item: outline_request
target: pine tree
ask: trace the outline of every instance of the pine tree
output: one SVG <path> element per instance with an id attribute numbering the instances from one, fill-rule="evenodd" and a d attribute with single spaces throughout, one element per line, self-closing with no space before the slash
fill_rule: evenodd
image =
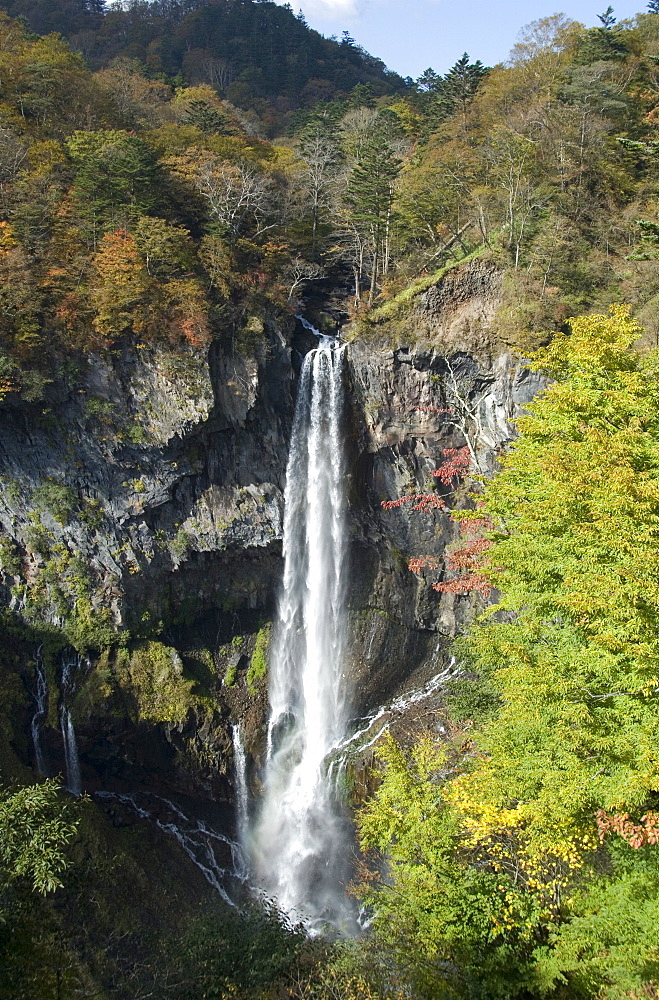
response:
<path id="1" fill-rule="evenodd" d="M 616 22 L 617 19 L 613 16 L 614 10 L 610 4 L 603 13 L 604 14 L 597 15 L 605 30 L 610 30 Z"/>
<path id="2" fill-rule="evenodd" d="M 465 52 L 462 56 L 446 74 L 438 80 L 433 88 L 435 97 L 432 103 L 432 110 L 442 119 L 447 118 L 459 112 L 464 118 L 468 106 L 471 102 L 481 82 L 489 71 L 478 59 L 474 64 L 469 62 L 469 55 Z"/>
<path id="3" fill-rule="evenodd" d="M 371 259 L 371 281 L 369 304 L 373 303 L 379 275 L 388 273 L 390 240 L 393 217 L 394 184 L 401 168 L 401 161 L 395 150 L 395 142 L 399 132 L 398 120 L 394 113 L 383 111 L 377 117 L 376 125 L 372 133 L 361 147 L 358 161 L 355 165 L 350 179 L 347 200 L 351 210 L 353 222 L 368 236 Z"/>

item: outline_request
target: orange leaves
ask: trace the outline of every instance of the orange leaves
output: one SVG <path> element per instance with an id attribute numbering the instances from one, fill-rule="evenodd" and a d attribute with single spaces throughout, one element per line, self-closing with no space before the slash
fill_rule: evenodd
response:
<path id="1" fill-rule="evenodd" d="M 119 284 L 118 293 L 125 296 L 138 290 L 143 266 L 134 237 L 124 229 L 120 229 L 115 232 L 105 233 L 101 239 L 94 261 L 95 268 L 102 280 L 112 279 Z"/>
<path id="2" fill-rule="evenodd" d="M 194 277 L 175 278 L 162 283 L 148 273 L 144 257 L 133 235 L 122 229 L 103 235 L 94 259 L 95 283 L 91 291 L 92 305 L 97 312 L 92 325 L 107 343 L 113 343 L 121 334 L 130 333 L 151 340 L 162 338 L 175 342 L 183 338 L 190 346 L 199 347 L 207 345 L 211 338 L 208 320 L 208 306 L 204 292 Z M 63 302 L 60 308 L 66 310 L 67 304 Z"/>
<path id="3" fill-rule="evenodd" d="M 642 816 L 639 823 L 635 824 L 631 819 L 628 813 L 614 814 L 609 814 L 604 810 L 600 809 L 595 814 L 599 838 L 602 842 L 608 832 L 619 834 L 633 849 L 637 850 L 646 844 L 655 845 L 659 843 L 659 812 L 649 812 Z"/>
<path id="4" fill-rule="evenodd" d="M 398 508 L 408 503 L 413 503 L 412 510 L 417 511 L 426 511 L 430 509 L 437 509 L 442 510 L 446 509 L 446 505 L 443 499 L 434 493 L 419 493 L 417 494 L 409 494 L 392 501 L 381 501 L 381 507 L 386 510 Z"/>
<path id="5" fill-rule="evenodd" d="M 420 556 L 416 557 L 412 557 L 409 561 L 408 568 L 411 572 L 418 573 L 424 568 L 437 569 L 439 565 L 439 561 L 436 557 L 428 556 Z"/>
<path id="6" fill-rule="evenodd" d="M 129 331 L 140 334 L 147 326 L 147 313 L 144 298 L 150 283 L 148 274 L 140 256 L 133 236 L 122 228 L 115 232 L 104 234 L 93 262 L 96 280 L 91 292 L 91 301 L 97 313 L 93 321 L 94 328 L 111 344 L 120 334 Z"/>

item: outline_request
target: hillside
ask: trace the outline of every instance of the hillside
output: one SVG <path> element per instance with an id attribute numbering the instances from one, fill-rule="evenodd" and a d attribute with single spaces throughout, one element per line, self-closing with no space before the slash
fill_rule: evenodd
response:
<path id="1" fill-rule="evenodd" d="M 58 32 L 85 58 L 92 69 L 100 69 L 119 56 L 140 61 L 152 77 L 166 77 L 190 84 L 205 83 L 218 88 L 225 98 L 243 108 L 256 111 L 267 129 L 281 131 L 293 111 L 350 94 L 357 86 L 367 86 L 375 98 L 406 88 L 403 80 L 347 37 L 340 41 L 325 38 L 311 28 L 288 7 L 264 0 L 182 0 L 161 0 L 131 3 L 124 8 L 75 0 L 54 4 L 45 0 L 9 0 L 1 6 L 12 17 L 23 17 L 31 29 L 40 34 Z"/>

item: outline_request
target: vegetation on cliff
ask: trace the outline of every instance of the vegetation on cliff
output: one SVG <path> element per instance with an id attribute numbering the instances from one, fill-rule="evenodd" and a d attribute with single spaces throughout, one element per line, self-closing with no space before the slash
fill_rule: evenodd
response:
<path id="1" fill-rule="evenodd" d="M 438 268 L 476 252 L 487 255 L 508 274 L 497 329 L 508 341 L 525 344 L 533 331 L 559 327 L 570 314 L 619 300 L 633 303 L 652 338 L 656 334 L 655 214 L 658 182 L 654 136 L 658 100 L 659 16 L 642 14 L 633 21 L 589 30 L 558 15 L 532 24 L 514 48 L 508 64 L 489 70 L 465 56 L 443 77 L 429 71 L 396 92 L 347 86 L 308 103 L 275 142 L 265 140 L 223 76 L 201 67 L 176 77 L 172 66 L 163 74 L 129 38 L 141 26 L 199 24 L 210 17 L 275 19 L 283 18 L 310 34 L 290 12 L 269 2 L 171 8 L 146 5 L 106 13 L 84 7 L 85 16 L 103 25 L 125 17 L 131 26 L 127 36 L 109 27 L 107 37 L 129 42 L 95 73 L 58 35 L 36 36 L 17 21 L 2 17 L 3 114 L 0 271 L 3 283 L 0 333 L 2 392 L 29 400 L 43 400 L 47 385 L 58 378 L 74 381 L 88 353 L 152 343 L 200 347 L 240 332 L 245 350 L 254 338 L 250 316 L 287 308 L 321 281 L 352 288 L 352 306 L 359 309 L 403 292 L 414 278 L 431 284 Z M 41 25 L 45 10 L 27 7 L 20 12 Z M 324 42 L 347 59 L 354 45 Z"/>
<path id="2" fill-rule="evenodd" d="M 381 750 L 385 780 L 360 820 L 363 846 L 387 852 L 390 880 L 377 880 L 365 891 L 376 912 L 376 933 L 416 982 L 415 996 L 586 997 L 652 996 L 657 975 L 656 931 L 659 877 L 659 806 L 657 671 L 659 472 L 659 356 L 632 350 L 641 332 L 623 308 L 614 306 L 608 316 L 591 315 L 572 321 L 569 335 L 559 335 L 531 362 L 552 380 L 519 423 L 520 437 L 502 463 L 502 470 L 477 493 L 478 510 L 466 522 L 478 520 L 485 541 L 462 574 L 484 576 L 500 595 L 459 643 L 460 651 L 491 692 L 487 714 L 446 748 L 429 738 L 406 752 L 389 741 Z"/>

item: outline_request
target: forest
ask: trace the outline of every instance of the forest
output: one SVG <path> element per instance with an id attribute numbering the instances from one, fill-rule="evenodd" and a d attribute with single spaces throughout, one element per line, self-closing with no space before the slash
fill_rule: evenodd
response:
<path id="1" fill-rule="evenodd" d="M 504 275 L 493 330 L 546 384 L 517 423 L 518 437 L 489 476 L 474 468 L 464 450 L 438 471 L 432 488 L 462 499 L 452 515 L 463 537 L 449 553 L 449 575 L 437 583 L 435 557 L 409 552 L 409 570 L 434 594 L 472 595 L 471 622 L 451 647 L 466 671 L 450 685 L 445 704 L 446 738 L 383 739 L 377 750 L 377 782 L 356 813 L 361 858 L 351 892 L 372 916 L 368 932 L 353 940 L 310 939 L 271 904 L 236 911 L 181 902 L 189 926 L 156 925 L 138 960 L 102 964 L 105 939 L 137 936 L 128 890 L 98 860 L 105 852 L 125 875 L 138 870 L 113 833 L 99 833 L 89 800 L 64 796 L 54 779 L 38 782 L 15 748 L 11 717 L 20 681 L 4 663 L 0 740 L 0 998 L 34 1000 L 102 997 L 263 1000 L 540 1000 L 653 1000 L 659 993 L 659 271 L 659 7 L 617 23 L 610 7 L 591 30 L 557 13 L 523 28 L 507 62 L 490 68 L 466 52 L 448 72 L 403 80 L 350 39 L 323 39 L 288 8 L 266 2 L 61 3 L 15 0 L 0 15 L 0 407 L 48 421 L 62 394 L 79 392 L 90 367 L 157 347 L 255 356 L 264 330 L 253 318 L 282 322 L 303 308 L 321 331 L 333 332 L 338 308 L 353 343 L 376 344 L 405 334 L 410 299 L 465 263 L 480 259 Z M 101 652 L 119 641 L 109 620 L 90 615 L 85 579 L 62 574 L 59 607 L 45 607 L 40 584 L 26 573 L 23 604 L 1 618 L 9 646 L 50 617 L 76 650 Z M 169 890 L 151 866 L 156 905 L 166 909 Z M 415 496 L 386 498 L 390 506 L 415 499 L 418 519 L 437 516 Z M 0 563 L 14 575 L 16 552 L 0 537 Z M 141 444 L 138 425 L 125 432 L 128 444 Z M 68 500 L 53 486 L 51 503 Z"/>

